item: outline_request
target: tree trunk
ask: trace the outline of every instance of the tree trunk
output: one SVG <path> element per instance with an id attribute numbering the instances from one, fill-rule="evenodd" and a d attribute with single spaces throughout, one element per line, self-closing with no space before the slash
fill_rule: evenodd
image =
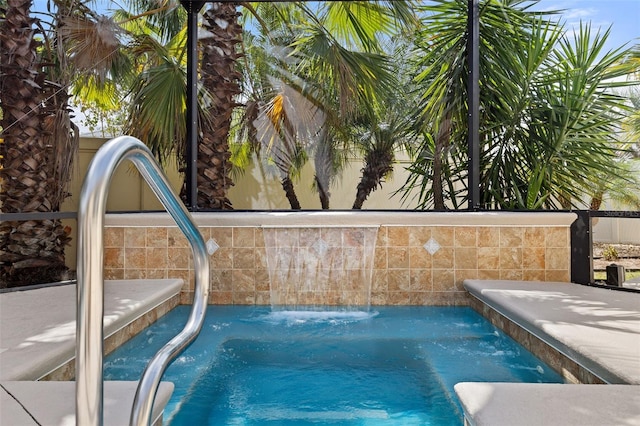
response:
<path id="1" fill-rule="evenodd" d="M 46 94 L 43 90 L 45 75 L 39 72 L 40 66 L 36 52 L 39 44 L 34 38 L 34 20 L 29 15 L 32 2 L 28 0 L 8 0 L 4 21 L 0 19 L 0 66 L 1 82 L 0 99 L 3 115 L 0 125 L 3 129 L 2 133 L 0 178 L 2 183 L 0 191 L 0 204 L 3 213 L 50 212 L 60 209 L 60 194 L 66 195 L 65 187 L 56 180 L 53 164 L 63 155 L 51 141 L 56 128 L 56 118 L 48 112 Z M 7 287 L 55 281 L 65 278 L 66 273 L 64 249 L 69 240 L 69 230 L 65 229 L 59 220 L 3 221 L 0 225 L 0 287 Z"/>
<path id="2" fill-rule="evenodd" d="M 450 144 L 451 120 L 450 113 L 447 113 L 439 129 L 435 139 L 433 173 L 433 179 L 432 184 L 434 200 L 434 210 L 443 210 L 446 208 L 445 204 L 442 184 L 443 180 L 443 165 L 446 159 L 444 154 L 447 152 Z"/>
<path id="3" fill-rule="evenodd" d="M 316 173 L 315 176 L 316 187 L 318 192 L 322 209 L 330 209 L 330 197 L 331 195 L 329 190 L 330 184 L 330 179 L 333 172 L 333 160 L 334 151 L 330 145 L 326 131 L 323 131 L 322 137 L 318 144 L 314 159 Z"/>
<path id="4" fill-rule="evenodd" d="M 289 176 L 286 176 L 281 179 L 281 183 L 284 191 L 289 202 L 292 210 L 300 210 L 301 206 L 297 197 L 292 180 Z"/>
<path id="5" fill-rule="evenodd" d="M 203 86 L 211 97 L 210 102 L 206 110 L 207 119 L 201 122 L 202 137 L 198 142 L 197 177 L 197 204 L 200 208 L 211 209 L 232 209 L 232 204 L 227 197 L 228 191 L 233 184 L 230 174 L 232 168 L 228 140 L 233 109 L 237 106 L 235 98 L 240 92 L 239 81 L 241 76 L 235 67 L 240 55 L 238 48 L 242 38 L 242 29 L 238 22 L 239 14 L 234 3 L 213 2 L 204 16 L 203 26 L 211 33 L 200 40 L 202 48 L 201 73 Z"/>
<path id="6" fill-rule="evenodd" d="M 357 194 L 352 209 L 361 209 L 364 202 L 368 197 L 378 186 L 382 186 L 383 179 L 393 171 L 393 152 L 375 150 L 367 153 L 365 157 L 365 167 L 361 170 L 362 174 L 361 179 L 357 187 Z"/>

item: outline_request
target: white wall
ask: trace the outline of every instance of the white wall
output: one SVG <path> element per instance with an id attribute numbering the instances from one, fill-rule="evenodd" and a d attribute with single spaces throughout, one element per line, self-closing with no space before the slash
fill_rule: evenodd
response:
<path id="1" fill-rule="evenodd" d="M 640 244 L 640 217 L 636 218 L 626 218 L 602 217 L 600 218 L 593 218 L 593 241 L 598 242 L 616 244 Z"/>

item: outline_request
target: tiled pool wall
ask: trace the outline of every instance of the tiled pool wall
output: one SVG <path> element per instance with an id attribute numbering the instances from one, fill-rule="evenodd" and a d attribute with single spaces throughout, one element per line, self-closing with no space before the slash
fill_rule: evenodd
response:
<path id="1" fill-rule="evenodd" d="M 567 383 L 580 384 L 605 384 L 603 380 L 570 358 L 528 331 L 516 323 L 512 321 L 478 299 L 471 297 L 470 306 L 475 310 L 486 318 L 494 325 L 499 328 L 537 357 L 546 363 L 563 377 Z"/>
<path id="2" fill-rule="evenodd" d="M 146 328 L 152 324 L 158 319 L 176 307 L 180 301 L 180 296 L 175 295 L 135 319 L 114 333 L 105 337 L 103 345 L 104 356 L 109 354 Z M 69 360 L 38 380 L 49 381 L 65 381 L 74 380 L 75 376 L 76 359 L 74 357 Z"/>
<path id="3" fill-rule="evenodd" d="M 468 305 L 470 300 L 462 285 L 464 279 L 496 279 L 550 281 L 570 281 L 570 226 L 576 216 L 572 213 L 465 212 L 445 213 L 423 212 L 311 212 L 277 213 L 222 212 L 218 213 L 194 213 L 194 218 L 205 240 L 213 239 L 220 248 L 211 256 L 210 304 L 270 304 L 269 274 L 263 228 L 268 227 L 289 227 L 307 238 L 321 238 L 342 254 L 332 267 L 345 268 L 353 251 L 353 239 L 345 238 L 333 243 L 327 233 L 336 228 L 356 233 L 359 226 L 378 226 L 371 278 L 371 305 Z M 167 214 L 157 213 L 109 214 L 106 218 L 104 249 L 105 279 L 182 278 L 186 283 L 181 294 L 181 303 L 190 303 L 193 296 L 193 266 L 188 242 Z M 351 282 L 326 285 L 306 297 L 302 303 L 335 305 L 351 303 L 349 295 L 358 279 Z"/>

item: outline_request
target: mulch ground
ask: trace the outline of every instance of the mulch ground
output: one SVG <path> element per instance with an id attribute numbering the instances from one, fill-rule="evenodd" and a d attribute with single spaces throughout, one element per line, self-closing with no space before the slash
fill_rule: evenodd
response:
<path id="1" fill-rule="evenodd" d="M 594 270 L 605 270 L 607 265 L 614 263 L 615 264 L 624 266 L 626 270 L 640 270 L 640 245 L 626 244 L 593 243 L 593 254 L 594 258 L 593 262 Z M 603 256 L 603 252 L 609 246 L 613 247 L 617 253 L 618 257 L 617 259 L 605 259 Z"/>

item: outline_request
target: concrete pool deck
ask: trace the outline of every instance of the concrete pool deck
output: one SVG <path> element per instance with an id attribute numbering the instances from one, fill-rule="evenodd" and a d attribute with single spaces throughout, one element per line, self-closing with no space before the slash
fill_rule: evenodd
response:
<path id="1" fill-rule="evenodd" d="M 74 377 L 76 333 L 76 285 L 65 285 L 2 293 L 0 299 L 0 424 L 16 426 L 75 424 L 75 383 L 71 381 Z M 105 281 L 104 318 L 105 352 L 111 351 L 133 336 L 177 305 L 183 281 L 178 279 L 165 280 L 127 280 Z M 105 424 L 117 426 L 127 424 L 137 382 L 105 382 L 105 401 L 104 406 Z M 172 392 L 174 385 L 167 383 L 162 385 L 157 395 L 153 418 L 158 419 Z"/>

